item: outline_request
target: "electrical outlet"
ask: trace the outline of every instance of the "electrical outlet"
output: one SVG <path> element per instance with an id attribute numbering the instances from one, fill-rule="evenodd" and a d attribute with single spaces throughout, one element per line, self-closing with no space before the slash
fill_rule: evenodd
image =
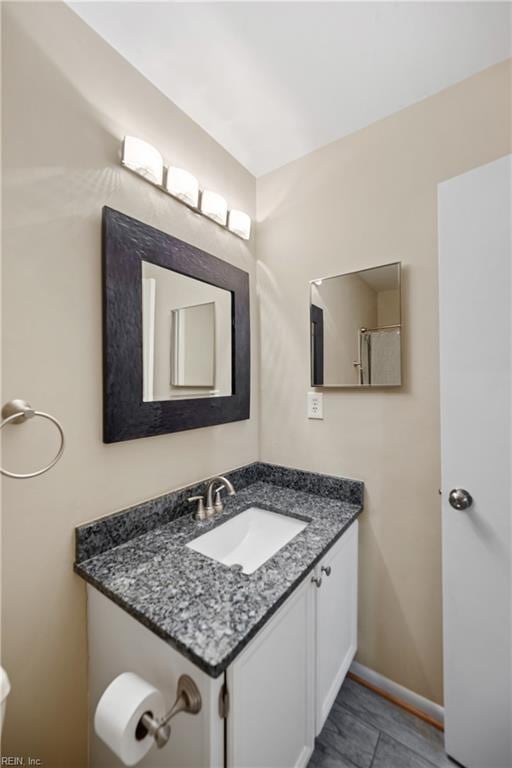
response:
<path id="1" fill-rule="evenodd" d="M 323 394 L 315 392 L 308 392 L 307 401 L 307 415 L 309 419 L 323 419 Z"/>

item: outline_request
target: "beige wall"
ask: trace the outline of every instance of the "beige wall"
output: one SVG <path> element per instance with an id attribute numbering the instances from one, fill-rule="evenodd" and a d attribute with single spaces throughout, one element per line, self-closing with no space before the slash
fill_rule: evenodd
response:
<path id="1" fill-rule="evenodd" d="M 361 520 L 359 661 L 435 701 L 442 702 L 440 506 L 438 492 L 440 477 L 437 294 L 436 185 L 441 181 L 510 152 L 510 65 L 503 63 L 350 136 L 321 149 L 258 180 L 257 191 L 261 358 L 261 459 L 363 479 L 366 484 L 366 508 Z M 405 386 L 395 392 L 334 390 L 324 392 L 324 421 L 306 420 L 306 394 L 309 384 L 308 281 L 317 277 L 398 261 L 403 264 Z"/>
<path id="2" fill-rule="evenodd" d="M 86 766 L 86 632 L 84 583 L 72 573 L 74 525 L 228 468 L 255 460 L 258 455 L 257 350 L 254 279 L 252 284 L 253 371 L 251 420 L 113 445 L 102 444 L 100 216 L 104 203 L 203 248 L 255 275 L 254 259 L 249 245 L 189 210 L 119 166 L 118 151 L 124 131 L 141 136 L 162 150 L 165 157 L 194 172 L 205 186 L 221 191 L 233 206 L 254 214 L 255 179 L 120 57 L 63 4 L 3 4 L 3 156 L 4 166 L 3 317 L 3 401 L 18 396 L 57 416 L 64 425 L 68 445 L 63 459 L 49 474 L 27 482 L 3 480 L 3 660 L 12 680 L 2 752 L 43 758 L 46 768 L 71 768 Z M 9 467 L 28 470 L 41 464 L 55 447 L 46 426 L 34 423 L 9 431 L 4 441 L 4 460 Z"/>

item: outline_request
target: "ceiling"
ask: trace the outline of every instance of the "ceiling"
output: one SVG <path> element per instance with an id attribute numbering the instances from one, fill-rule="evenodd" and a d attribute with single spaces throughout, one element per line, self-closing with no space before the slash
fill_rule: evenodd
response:
<path id="1" fill-rule="evenodd" d="M 73 2 L 68 4 L 125 58 L 257 177 L 399 110 L 510 56 L 511 3 L 475 2 Z"/>

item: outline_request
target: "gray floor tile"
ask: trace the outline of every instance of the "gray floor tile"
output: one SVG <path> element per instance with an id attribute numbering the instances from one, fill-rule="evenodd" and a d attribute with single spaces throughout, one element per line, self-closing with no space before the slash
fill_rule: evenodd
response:
<path id="1" fill-rule="evenodd" d="M 341 757 L 319 752 L 318 752 L 316 748 L 308 764 L 308 768 L 359 768 L 351 762 Z"/>
<path id="2" fill-rule="evenodd" d="M 432 768 L 432 764 L 402 744 L 391 738 L 385 734 L 381 734 L 379 740 L 372 765 L 372 768 Z"/>
<path id="3" fill-rule="evenodd" d="M 350 711 L 361 720 L 406 746 L 438 768 L 453 768 L 453 764 L 444 753 L 444 739 L 442 733 L 418 718 L 350 679 L 346 679 L 338 695 L 337 703 Z"/>
<path id="4" fill-rule="evenodd" d="M 340 760 L 347 760 L 358 768 L 370 768 L 378 738 L 379 732 L 374 728 L 361 721 L 341 705 L 335 704 L 316 743 L 315 753 L 326 756 L 332 756 Z"/>

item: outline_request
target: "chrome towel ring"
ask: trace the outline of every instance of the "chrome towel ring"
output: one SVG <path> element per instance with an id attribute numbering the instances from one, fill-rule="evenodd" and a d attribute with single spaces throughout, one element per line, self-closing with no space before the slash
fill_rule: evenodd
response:
<path id="1" fill-rule="evenodd" d="M 0 430 L 9 423 L 15 424 L 24 423 L 29 419 L 36 416 L 46 419 L 53 423 L 59 431 L 61 443 L 58 452 L 52 461 L 43 468 L 34 472 L 24 474 L 11 472 L 0 467 L 0 473 L 5 476 L 17 479 L 24 479 L 36 477 L 46 472 L 54 466 L 59 460 L 63 454 L 65 441 L 63 429 L 58 420 L 49 414 L 34 410 L 28 402 L 20 399 L 15 399 L 6 403 L 3 407 L 1 412 L 2 420 L 0 424 Z"/>

